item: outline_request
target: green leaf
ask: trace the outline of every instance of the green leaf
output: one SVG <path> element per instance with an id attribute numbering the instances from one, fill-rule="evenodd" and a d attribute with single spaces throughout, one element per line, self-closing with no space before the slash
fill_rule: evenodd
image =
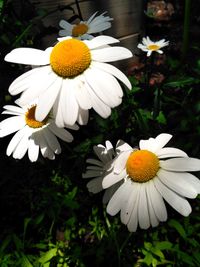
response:
<path id="1" fill-rule="evenodd" d="M 168 222 L 169 226 L 170 226 L 176 229 L 177 231 L 183 239 L 186 239 L 187 237 L 186 233 L 182 225 L 177 221 L 173 219 L 172 219 Z"/>
<path id="2" fill-rule="evenodd" d="M 57 248 L 53 248 L 51 249 L 45 253 L 42 257 L 39 258 L 39 262 L 43 264 L 48 262 L 49 261 L 55 256 L 57 255 Z"/>
<path id="3" fill-rule="evenodd" d="M 24 267 L 33 267 L 33 266 L 28 259 L 26 255 L 22 255 L 21 262 L 22 262 L 21 266 Z"/>
<path id="4" fill-rule="evenodd" d="M 156 244 L 156 248 L 160 250 L 170 250 L 172 247 L 172 243 L 168 241 L 160 241 L 162 242 L 157 242 Z"/>

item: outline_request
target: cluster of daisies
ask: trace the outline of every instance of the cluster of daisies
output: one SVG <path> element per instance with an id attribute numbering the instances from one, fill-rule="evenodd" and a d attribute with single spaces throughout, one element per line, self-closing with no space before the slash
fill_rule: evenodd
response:
<path id="1" fill-rule="evenodd" d="M 15 133 L 8 146 L 6 152 L 8 156 L 12 155 L 16 159 L 21 159 L 27 153 L 31 162 L 38 160 L 40 150 L 43 157 L 54 159 L 56 154 L 62 153 L 58 138 L 68 142 L 72 141 L 73 137 L 69 130 L 78 130 L 80 125 L 88 124 L 89 111 L 92 107 L 101 117 L 106 118 L 111 115 L 111 109 L 121 104 L 123 93 L 120 83 L 131 89 L 130 81 L 119 69 L 108 63 L 132 57 L 131 51 L 120 46 L 110 46 L 120 41 L 110 36 L 100 35 L 94 38 L 93 34 L 101 32 L 111 27 L 112 19 L 104 13 L 98 16 L 96 12 L 88 20 L 73 25 L 64 20 L 60 21 L 59 37 L 55 45 L 44 50 L 29 48 L 16 48 L 6 55 L 5 61 L 15 63 L 31 65 L 30 70 L 13 81 L 9 88 L 9 94 L 14 95 L 20 94 L 19 98 L 15 101 L 16 105 L 6 105 L 2 114 L 13 115 L 0 122 L 0 138 Z M 170 204 L 174 209 L 184 216 L 188 216 L 192 209 L 186 198 L 195 198 L 200 192 L 200 180 L 189 172 L 200 171 L 200 159 L 191 158 L 182 150 L 171 147 L 164 147 L 173 136 L 163 133 L 154 138 L 139 141 L 139 147 L 133 147 L 121 140 L 117 141 L 116 148 L 107 140 L 104 146 L 100 144 L 94 147 L 96 158 L 87 159 L 88 166 L 82 178 L 92 178 L 87 185 L 89 192 L 97 193 L 105 189 L 103 201 L 107 206 L 107 212 L 112 216 L 120 212 L 121 221 L 128 227 L 129 231 L 134 232 L 138 226 L 143 229 L 157 226 L 160 222 L 167 221 L 167 212 L 164 200 Z M 148 58 L 154 52 L 163 53 L 161 49 L 168 45 L 169 41 L 162 40 L 154 42 L 148 37 L 142 39 L 142 43 L 138 44 L 138 48 L 147 53 Z"/>

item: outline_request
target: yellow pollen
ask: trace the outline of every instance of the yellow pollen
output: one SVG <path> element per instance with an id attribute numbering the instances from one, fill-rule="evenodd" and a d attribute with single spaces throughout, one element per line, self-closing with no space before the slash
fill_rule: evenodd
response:
<path id="1" fill-rule="evenodd" d="M 154 178 L 159 169 L 159 160 L 157 156 L 153 153 L 147 150 L 138 150 L 131 153 L 126 163 L 126 170 L 129 176 L 133 181 L 142 183 L 150 180 Z"/>
<path id="2" fill-rule="evenodd" d="M 154 51 L 158 50 L 160 47 L 160 46 L 153 44 L 154 45 L 149 45 L 148 48 L 149 50 Z"/>
<path id="3" fill-rule="evenodd" d="M 32 128 L 40 128 L 46 124 L 48 119 L 48 117 L 47 117 L 42 121 L 41 122 L 36 120 L 35 117 L 35 113 L 36 105 L 35 105 L 30 108 L 28 110 L 25 114 L 25 120 L 27 125 Z"/>
<path id="4" fill-rule="evenodd" d="M 72 36 L 74 37 L 78 37 L 84 34 L 88 31 L 88 26 L 86 24 L 82 23 L 75 25 L 72 30 Z"/>
<path id="5" fill-rule="evenodd" d="M 72 78 L 79 75 L 80 74 L 86 70 L 89 66 L 91 62 L 91 55 L 90 50 L 85 43 L 79 40 L 75 39 L 69 39 L 57 43 L 54 47 L 51 53 L 50 58 L 50 64 L 53 70 L 57 75 L 62 77 L 65 78 Z"/>

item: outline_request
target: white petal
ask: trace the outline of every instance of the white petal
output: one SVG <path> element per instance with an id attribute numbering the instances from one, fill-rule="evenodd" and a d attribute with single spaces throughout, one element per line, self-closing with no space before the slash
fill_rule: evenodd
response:
<path id="1" fill-rule="evenodd" d="M 86 80 L 87 81 L 94 92 L 105 104 L 111 107 L 115 107 L 121 104 L 121 98 L 123 94 L 122 90 L 119 84 L 115 78 L 111 75 L 107 73 L 97 69 L 95 70 L 91 68 L 84 72 Z"/>
<path id="2" fill-rule="evenodd" d="M 63 99 L 60 99 L 61 104 L 62 108 L 62 112 L 65 124 L 69 125 L 73 125 L 76 122 L 78 114 L 79 107 L 74 94 L 74 89 L 73 87 L 77 85 L 71 80 L 67 79 L 63 81 L 63 86 L 62 90 L 64 90 L 64 92 Z"/>
<path id="3" fill-rule="evenodd" d="M 13 50 L 10 53 L 5 56 L 5 61 L 10 62 L 22 64 L 35 65 L 46 65 L 50 63 L 50 51 L 48 50 L 45 51 L 37 49 L 31 48 L 17 48 Z"/>
<path id="4" fill-rule="evenodd" d="M 186 199 L 177 194 L 172 191 L 167 187 L 156 177 L 155 177 L 153 181 L 157 189 L 166 201 L 178 212 L 184 216 L 188 216 L 191 212 L 192 210 L 190 205 Z"/>
<path id="5" fill-rule="evenodd" d="M 60 103 L 60 99 L 64 99 L 63 98 L 65 91 L 66 90 L 60 90 L 60 92 L 58 94 L 53 106 L 53 115 L 55 119 L 55 124 L 60 128 L 64 128 L 65 126 L 63 115 L 62 106 L 63 103 L 64 105 L 64 101 L 61 101 L 61 103 Z"/>
<path id="6" fill-rule="evenodd" d="M 94 194 L 98 193 L 103 190 L 102 185 L 102 178 L 98 177 L 94 179 L 93 179 L 88 183 L 87 184 L 88 191 L 94 193 Z"/>
<path id="7" fill-rule="evenodd" d="M 86 162 L 92 164 L 99 166 L 101 166 L 102 168 L 103 165 L 101 161 L 94 159 L 87 159 Z"/>
<path id="8" fill-rule="evenodd" d="M 142 149 L 146 149 L 150 151 L 155 153 L 156 152 L 165 146 L 169 141 L 172 137 L 172 135 L 163 133 L 163 134 L 158 135 L 156 138 L 151 138 L 147 140 L 141 140 L 139 144 L 141 150 Z"/>
<path id="9" fill-rule="evenodd" d="M 131 84 L 129 80 L 123 72 L 122 72 L 117 68 L 116 67 L 109 64 L 100 62 L 94 62 L 96 61 L 92 62 L 92 64 L 93 66 L 106 72 L 109 73 L 114 76 L 122 82 L 130 89 L 132 88 Z"/>
<path id="10" fill-rule="evenodd" d="M 92 106 L 93 108 L 101 117 L 106 118 L 109 116 L 110 116 L 111 112 L 111 108 L 108 106 L 97 96 L 89 85 L 86 86 L 88 86 L 87 89 L 90 95 Z"/>
<path id="11" fill-rule="evenodd" d="M 122 204 L 121 212 L 120 214 L 121 222 L 125 224 L 126 225 L 130 219 L 132 211 L 134 208 L 136 202 L 137 196 L 139 193 L 137 183 L 132 182 L 131 180 L 128 180 L 125 182 L 129 184 L 129 187 L 127 189 L 127 193 L 126 191 L 127 196 Z"/>
<path id="12" fill-rule="evenodd" d="M 163 148 L 157 151 L 156 153 L 157 157 L 162 158 L 177 157 L 188 157 L 186 153 L 183 151 L 179 149 L 170 147 L 165 147 L 167 148 Z"/>
<path id="13" fill-rule="evenodd" d="M 75 87 L 74 88 L 74 94 L 77 102 L 81 108 L 87 110 L 85 109 L 89 109 L 92 107 L 91 98 L 90 100 L 90 95 L 87 90 L 87 86 L 85 86 L 85 81 L 83 80 L 79 80 L 77 79 L 78 81 Z"/>
<path id="14" fill-rule="evenodd" d="M 122 151 L 132 150 L 132 147 L 128 144 L 122 140 L 118 140 L 117 142 L 116 149 L 117 153 L 124 152 Z"/>
<path id="15" fill-rule="evenodd" d="M 56 137 L 48 128 L 49 127 L 47 127 L 43 129 L 44 136 L 48 144 L 48 145 L 55 154 L 60 154 L 61 152 L 61 147 Z"/>
<path id="16" fill-rule="evenodd" d="M 24 114 L 24 110 L 20 107 L 11 105 L 5 105 L 3 108 L 6 110 L 1 113 L 3 114 L 7 114 L 4 112 L 8 111 L 13 112 L 13 115 L 20 115 Z"/>
<path id="17" fill-rule="evenodd" d="M 125 171 L 120 172 L 122 173 L 116 174 L 112 172 L 106 175 L 105 175 L 103 180 L 102 185 L 104 189 L 109 187 L 124 179 L 126 176 L 126 171 L 124 170 Z"/>
<path id="18" fill-rule="evenodd" d="M 26 125 L 24 117 L 20 116 L 14 116 L 6 119 L 1 122 L 0 123 L 0 137 L 3 137 L 10 134 L 15 132 L 21 129 Z"/>
<path id="19" fill-rule="evenodd" d="M 119 173 L 123 170 L 125 169 L 127 160 L 128 160 L 128 158 L 132 151 L 128 150 L 128 151 L 121 152 L 117 157 L 114 164 L 114 172 L 118 174 Z"/>
<path id="20" fill-rule="evenodd" d="M 74 26 L 74 25 L 71 24 L 65 20 L 61 20 L 59 23 L 59 26 L 69 31 L 73 31 L 72 30 Z"/>
<path id="21" fill-rule="evenodd" d="M 21 139 L 13 152 L 13 158 L 18 159 L 19 159 L 23 158 L 26 153 L 28 149 L 29 143 L 28 145 L 29 141 L 28 139 L 30 135 L 30 130 L 27 126 L 26 131 Z"/>
<path id="22" fill-rule="evenodd" d="M 135 201 L 132 205 L 132 209 L 130 218 L 127 225 L 129 231 L 131 232 L 135 232 L 137 230 L 138 222 L 138 209 L 140 194 L 139 195 L 140 191 L 141 184 L 137 183 L 135 183 L 135 186 L 137 186 L 136 197 L 135 196 Z"/>
<path id="23" fill-rule="evenodd" d="M 200 160 L 195 158 L 172 158 L 174 159 L 169 159 L 164 161 L 160 161 L 160 167 L 166 170 L 171 171 L 183 172 L 188 171 L 200 171 Z"/>
<path id="24" fill-rule="evenodd" d="M 62 80 L 61 78 L 57 78 L 42 94 L 42 95 L 39 96 L 37 105 L 35 113 L 35 116 L 36 120 L 40 121 L 44 120 L 50 111 L 55 101 L 60 89 L 61 89 L 62 84 Z"/>
<path id="25" fill-rule="evenodd" d="M 127 196 L 126 191 L 127 193 L 127 189 L 129 186 L 129 184 L 125 182 L 117 189 L 117 190 L 112 197 L 109 202 L 106 209 L 107 213 L 108 213 L 112 216 L 116 215 L 120 210 L 121 208 L 121 203 L 125 200 Z"/>
<path id="26" fill-rule="evenodd" d="M 73 141 L 73 137 L 67 130 L 62 128 L 58 128 L 54 123 L 52 123 L 48 126 L 51 131 L 57 136 L 64 141 L 68 142 L 72 142 Z"/>
<path id="27" fill-rule="evenodd" d="M 139 225 L 141 229 L 148 229 L 150 226 L 150 221 L 148 207 L 146 192 L 146 187 L 145 183 L 142 183 L 140 189 L 139 195 L 138 212 L 138 217 Z"/>
<path id="28" fill-rule="evenodd" d="M 119 42 L 119 40 L 109 36 L 101 35 L 102 36 L 98 36 L 89 41 L 84 41 L 89 48 L 92 49 L 97 48 L 102 46 L 111 44 Z"/>
<path id="29" fill-rule="evenodd" d="M 87 25 L 88 23 L 89 25 L 94 18 L 98 12 L 99 11 L 96 12 L 92 15 L 90 17 L 87 21 Z"/>
<path id="30" fill-rule="evenodd" d="M 49 66 L 44 66 L 46 67 L 41 67 L 35 68 L 21 75 L 11 83 L 8 90 L 11 95 L 16 95 L 30 88 L 35 88 L 37 91 L 37 84 L 41 89 L 40 85 L 46 74 L 48 76 Z"/>
<path id="31" fill-rule="evenodd" d="M 25 127 L 23 128 L 14 135 L 9 144 L 6 151 L 7 156 L 10 156 L 13 152 L 19 143 L 25 133 L 27 129 L 27 127 Z"/>
<path id="32" fill-rule="evenodd" d="M 77 122 L 81 125 L 86 125 L 88 123 L 89 115 L 89 111 L 87 110 L 82 109 L 79 107 L 78 117 L 77 118 Z"/>
<path id="33" fill-rule="evenodd" d="M 89 178 L 98 177 L 102 176 L 104 172 L 102 171 L 104 170 L 87 170 L 89 171 L 85 171 L 87 172 L 82 174 L 82 178 Z"/>
<path id="34" fill-rule="evenodd" d="M 108 203 L 111 198 L 117 190 L 121 185 L 122 183 L 120 182 L 118 183 L 117 183 L 105 190 L 105 192 L 103 196 L 103 203 L 106 204 Z"/>
<path id="35" fill-rule="evenodd" d="M 130 50 L 126 49 L 127 48 L 120 47 L 114 46 L 116 47 L 108 47 L 95 50 L 92 50 L 91 52 L 92 60 L 96 61 L 105 62 L 111 62 L 115 61 L 129 58 L 133 56 Z"/>
<path id="36" fill-rule="evenodd" d="M 37 161 L 39 153 L 39 145 L 36 144 L 33 137 L 31 137 L 30 137 L 28 145 L 28 156 L 31 162 L 33 162 Z M 33 136 L 33 134 L 31 135 Z"/>
<path id="37" fill-rule="evenodd" d="M 165 204 L 161 195 L 157 189 L 156 189 L 152 179 L 148 182 L 147 191 L 148 197 L 151 201 L 151 203 L 152 205 L 157 218 L 158 218 L 159 221 L 163 221 L 162 222 L 167 220 L 167 212 Z"/>
<path id="38" fill-rule="evenodd" d="M 171 172 L 160 169 L 157 174 L 158 177 L 161 181 L 164 184 L 172 190 L 181 195 L 184 197 L 190 198 L 194 198 L 197 196 L 197 192 L 192 184 L 191 185 L 187 175 L 189 173 L 183 173 Z"/>
<path id="39" fill-rule="evenodd" d="M 57 77 L 50 69 L 49 67 L 45 67 L 41 68 L 36 68 L 38 69 L 38 73 L 37 71 L 33 77 L 33 75 L 31 76 L 29 81 L 27 81 L 27 86 L 28 88 L 22 93 L 21 97 L 17 100 L 17 104 L 21 105 L 22 106 L 28 105 L 32 102 L 36 100 L 35 99 L 42 95 L 48 88 L 52 86 L 52 84 L 56 81 Z"/>
<path id="40" fill-rule="evenodd" d="M 144 183 L 144 184 L 146 188 L 146 193 L 148 206 L 148 210 L 149 214 L 150 222 L 152 226 L 153 227 L 157 226 L 159 223 L 159 222 L 153 207 L 151 196 L 149 192 L 149 183 L 147 182 L 148 183 Z"/>

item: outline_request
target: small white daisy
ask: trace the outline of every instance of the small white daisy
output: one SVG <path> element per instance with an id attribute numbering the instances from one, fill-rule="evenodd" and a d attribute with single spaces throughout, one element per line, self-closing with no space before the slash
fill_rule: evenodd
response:
<path id="1" fill-rule="evenodd" d="M 88 40 L 93 38 L 94 36 L 90 34 L 101 32 L 111 27 L 110 21 L 114 20 L 108 16 L 103 16 L 107 13 L 105 12 L 100 15 L 97 16 L 95 15 L 99 12 L 95 12 L 87 21 L 82 21 L 78 24 L 71 24 L 68 22 L 64 20 L 59 21 L 59 26 L 64 29 L 59 31 L 59 36 L 71 36 L 74 38 L 82 39 L 84 40 L 88 39 Z"/>
<path id="2" fill-rule="evenodd" d="M 103 190 L 102 183 L 103 179 L 107 172 L 108 173 L 109 173 L 113 158 L 121 151 L 121 141 L 119 140 L 116 145 L 116 149 L 113 148 L 113 146 L 110 141 L 106 141 L 104 146 L 100 144 L 98 145 L 93 147 L 94 152 L 98 158 L 99 159 L 94 159 L 90 158 L 85 161 L 90 164 L 92 165 L 87 166 L 86 172 L 81 176 L 84 178 L 95 178 L 88 182 L 87 185 L 88 191 L 94 193 L 94 194 L 99 192 Z M 118 188 L 121 184 L 123 182 L 119 181 L 121 182 L 115 184 L 107 189 L 105 191 L 103 198 L 103 203 L 107 203 Z"/>
<path id="3" fill-rule="evenodd" d="M 142 45 L 140 42 L 137 47 L 142 50 L 142 51 L 147 52 L 147 56 L 149 57 L 152 53 L 153 52 L 159 52 L 157 53 L 161 54 L 164 52 L 160 49 L 162 48 L 169 45 L 169 41 L 165 41 L 165 39 L 163 39 L 159 41 L 154 42 L 153 40 L 152 42 L 148 36 L 145 39 L 145 36 L 142 40 Z"/>
<path id="4" fill-rule="evenodd" d="M 118 106 L 122 102 L 123 91 L 117 79 L 124 83 L 131 90 L 131 85 L 129 80 L 120 70 L 113 66 L 103 62 L 110 62 L 127 58 L 132 57 L 132 53 L 127 49 L 119 46 L 111 47 L 110 44 L 120 42 L 116 39 L 108 36 L 99 36 L 89 40 L 83 41 L 71 38 L 60 38 L 58 43 L 53 47 L 48 48 L 45 51 L 31 48 L 16 48 L 6 55 L 5 60 L 9 62 L 34 65 L 43 65 L 32 69 L 19 77 L 9 86 L 9 91 L 13 96 L 23 92 L 17 103 L 23 106 L 26 105 L 38 98 L 35 116 L 37 121 L 43 121 L 53 107 L 53 113 L 57 127 L 64 127 L 64 124 L 72 125 L 77 121 L 81 124 L 86 124 L 88 119 L 88 109 L 93 108 L 102 118 L 107 118 L 111 113 L 111 108 Z"/>
<path id="5" fill-rule="evenodd" d="M 7 148 L 6 154 L 9 156 L 12 154 L 13 158 L 18 159 L 22 159 L 28 150 L 28 158 L 33 162 L 37 161 L 40 149 L 42 156 L 51 160 L 55 159 L 55 154 L 61 154 L 61 148 L 57 138 L 58 137 L 64 141 L 69 142 L 73 142 L 73 136 L 66 129 L 57 127 L 53 119 L 48 115 L 44 120 L 40 122 L 35 119 L 35 113 L 36 105 L 32 105 L 28 107 L 23 107 L 11 105 L 4 106 L 5 111 L 2 112 L 2 114 L 14 115 L 0 122 L 0 137 L 4 137 L 13 133 L 16 132 L 12 138 Z M 74 130 L 78 130 L 79 126 L 76 125 L 67 127 Z"/>
<path id="6" fill-rule="evenodd" d="M 188 216 L 191 212 L 191 207 L 189 203 L 185 198 L 195 198 L 200 191 L 200 180 L 188 172 L 195 171 L 200 171 L 200 160 L 195 158 L 188 157 L 186 153 L 180 149 L 169 147 L 164 147 L 172 137 L 170 134 L 160 134 L 155 138 L 151 138 L 147 140 L 141 140 L 139 144 L 139 149 L 131 148 L 127 143 L 121 151 L 123 151 L 114 159 L 109 173 L 104 176 L 102 183 L 103 188 L 106 189 L 123 180 L 122 184 L 113 195 L 107 206 L 107 212 L 113 216 L 120 212 L 121 221 L 128 227 L 129 231 L 134 232 L 137 228 L 139 223 L 140 228 L 145 229 L 157 226 L 160 221 L 167 221 L 167 211 L 163 198 L 167 202 L 178 212 L 184 216 Z"/>

